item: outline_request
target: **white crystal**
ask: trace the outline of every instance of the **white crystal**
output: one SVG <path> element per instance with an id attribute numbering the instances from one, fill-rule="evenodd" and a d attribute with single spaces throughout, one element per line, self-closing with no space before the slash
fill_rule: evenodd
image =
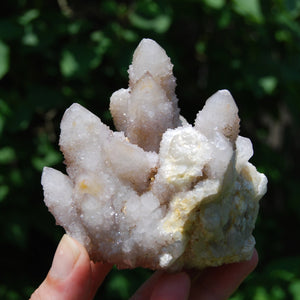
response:
<path id="1" fill-rule="evenodd" d="M 111 98 L 110 108 L 117 130 L 124 132 L 131 142 L 138 145 L 147 151 L 154 151 L 158 152 L 161 138 L 164 132 L 169 128 L 174 128 L 180 125 L 179 112 L 177 105 L 178 100 L 175 94 L 176 81 L 172 71 L 173 65 L 163 49 L 155 42 L 149 39 L 143 39 L 135 51 L 132 64 L 129 68 L 129 76 L 130 80 L 128 89 L 121 89 L 115 92 Z"/>
<path id="2" fill-rule="evenodd" d="M 255 241 L 252 235 L 259 206 L 259 200 L 266 191 L 267 178 L 248 162 L 253 153 L 251 141 L 239 135 L 238 109 L 230 93 L 226 90 L 219 91 L 208 99 L 202 110 L 198 114 L 193 128 L 179 114 L 175 92 L 175 78 L 172 73 L 173 66 L 165 52 L 157 43 L 149 39 L 143 39 L 135 51 L 132 64 L 129 68 L 129 88 L 115 91 L 111 98 L 110 109 L 118 132 L 111 131 L 100 119 L 78 104 L 74 104 L 66 111 L 61 124 L 60 146 L 65 158 L 68 176 L 50 168 L 44 168 L 42 179 L 46 205 L 66 232 L 84 244 L 93 260 L 115 263 L 121 268 L 145 267 L 155 269 L 203 268 L 247 259 L 251 257 Z"/>

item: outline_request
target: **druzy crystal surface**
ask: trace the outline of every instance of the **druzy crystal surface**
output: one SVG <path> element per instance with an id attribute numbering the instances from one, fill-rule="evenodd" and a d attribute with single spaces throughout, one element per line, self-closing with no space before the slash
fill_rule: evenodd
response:
<path id="1" fill-rule="evenodd" d="M 184 268 L 200 268 L 245 260 L 251 257 L 255 243 L 252 233 L 258 212 L 260 199 L 266 191 L 267 179 L 248 161 L 253 154 L 251 141 L 247 138 L 239 136 L 239 123 L 238 110 L 234 100 L 227 90 L 219 91 L 209 98 L 203 108 L 197 115 L 194 126 L 190 125 L 179 114 L 175 92 L 176 83 L 172 71 L 173 65 L 163 49 L 153 40 L 143 39 L 135 51 L 132 64 L 129 68 L 129 88 L 116 91 L 111 97 L 110 109 L 117 132 L 113 132 L 95 115 L 78 104 L 73 104 L 65 113 L 61 123 L 60 147 L 64 155 L 67 175 L 45 166 L 42 177 L 45 202 L 59 225 L 63 226 L 67 233 L 82 243 L 93 260 L 114 263 L 120 268 L 144 267 L 154 269 L 178 270 Z"/>

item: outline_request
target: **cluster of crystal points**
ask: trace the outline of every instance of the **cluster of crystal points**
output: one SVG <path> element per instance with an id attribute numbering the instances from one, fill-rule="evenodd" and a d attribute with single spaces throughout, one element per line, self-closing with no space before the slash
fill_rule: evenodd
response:
<path id="1" fill-rule="evenodd" d="M 178 270 L 182 268 L 201 268 L 249 259 L 252 254 L 255 242 L 252 235 L 259 206 L 259 200 L 266 191 L 267 179 L 248 160 L 253 154 L 251 141 L 247 138 L 239 136 L 239 126 L 238 109 L 230 93 L 226 90 L 219 91 L 208 99 L 203 109 L 198 113 L 194 126 L 187 123 L 179 114 L 175 92 L 176 83 L 172 71 L 173 65 L 163 49 L 153 40 L 143 39 L 134 53 L 132 64 L 129 68 L 129 88 L 116 91 L 111 98 L 110 109 L 118 132 L 113 132 L 96 116 L 78 104 L 74 104 L 65 112 L 61 125 L 60 146 L 65 158 L 68 176 L 50 168 L 44 168 L 42 180 L 46 205 L 66 232 L 83 244 L 93 260 L 114 263 L 120 268 L 134 268 L 139 266 L 154 269 Z"/>

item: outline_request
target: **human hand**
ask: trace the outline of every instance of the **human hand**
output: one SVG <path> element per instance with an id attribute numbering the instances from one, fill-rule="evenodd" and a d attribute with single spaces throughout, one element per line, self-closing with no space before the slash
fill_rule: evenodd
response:
<path id="1" fill-rule="evenodd" d="M 169 274 L 158 270 L 150 279 L 146 281 L 138 291 L 133 295 L 132 300 L 192 300 L 196 299 L 207 300 L 220 300 L 227 299 L 236 289 L 247 276 L 253 271 L 257 264 L 258 260 L 258 256 L 255 250 L 252 259 L 249 261 L 208 268 L 195 274 L 184 272 Z M 97 290 L 112 267 L 112 264 L 95 263 L 91 262 L 85 248 L 75 240 L 67 235 L 64 235 L 57 248 L 51 268 L 46 278 L 39 287 L 32 295 L 30 300 L 46 300 L 50 299 L 61 300 L 92 300 Z"/>

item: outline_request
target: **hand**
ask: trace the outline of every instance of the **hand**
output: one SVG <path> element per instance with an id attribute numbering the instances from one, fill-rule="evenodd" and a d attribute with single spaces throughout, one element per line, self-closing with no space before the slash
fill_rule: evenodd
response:
<path id="1" fill-rule="evenodd" d="M 170 274 L 160 271 L 158 271 L 133 295 L 132 300 L 185 300 L 183 299 L 220 300 L 227 299 L 256 266 L 258 261 L 258 256 L 256 250 L 251 260 L 243 262 L 225 265 L 218 267 L 207 268 L 196 276 L 185 272 Z M 51 268 L 46 278 L 36 291 L 35 291 L 29 300 L 46 300 L 50 299 L 61 300 L 92 300 L 97 290 L 112 267 L 112 264 L 95 263 L 91 262 L 85 248 L 79 243 L 67 235 L 64 235 L 56 251 Z"/>

